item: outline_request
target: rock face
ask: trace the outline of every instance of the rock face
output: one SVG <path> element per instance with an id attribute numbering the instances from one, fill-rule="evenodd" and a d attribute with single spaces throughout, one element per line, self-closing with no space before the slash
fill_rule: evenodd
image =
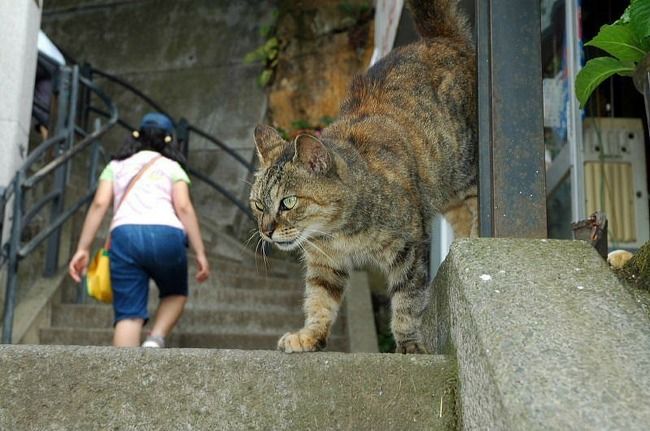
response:
<path id="1" fill-rule="evenodd" d="M 366 1 L 341 2 L 337 0 L 297 2 L 280 1 L 277 36 L 280 41 L 281 51 L 269 93 L 269 120 L 275 126 L 288 131 L 304 128 L 315 128 L 325 126 L 329 118 L 336 117 L 340 103 L 344 100 L 350 82 L 353 76 L 366 70 L 372 53 L 372 11 Z"/>

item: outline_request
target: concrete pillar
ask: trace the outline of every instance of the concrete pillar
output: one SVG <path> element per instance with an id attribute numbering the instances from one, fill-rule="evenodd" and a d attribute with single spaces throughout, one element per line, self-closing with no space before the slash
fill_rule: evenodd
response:
<path id="1" fill-rule="evenodd" d="M 37 35 L 40 27 L 42 0 L 0 0 L 0 187 L 6 187 L 27 153 L 37 54 Z"/>

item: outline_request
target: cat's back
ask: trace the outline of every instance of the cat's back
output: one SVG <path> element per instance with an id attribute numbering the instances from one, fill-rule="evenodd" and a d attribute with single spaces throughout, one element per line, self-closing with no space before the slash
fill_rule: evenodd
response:
<path id="1" fill-rule="evenodd" d="M 474 49 L 463 19 L 457 15 L 455 0 L 409 1 L 411 8 L 424 8 L 425 12 L 415 18 L 422 38 L 417 42 L 395 49 L 374 65 L 364 74 L 356 77 L 351 84 L 348 96 L 342 105 L 338 123 L 329 131 L 324 131 L 323 137 L 334 137 L 352 144 L 372 171 L 381 176 L 388 175 L 409 190 L 418 190 L 417 195 L 424 196 L 440 191 L 442 201 L 475 183 L 476 143 L 476 71 Z M 445 5 L 452 8 L 448 10 L 439 9 Z M 431 27 L 431 22 L 436 23 L 436 28 Z"/>
<path id="2" fill-rule="evenodd" d="M 394 50 L 370 68 L 365 74 L 355 77 L 350 87 L 348 96 L 341 107 L 341 115 L 379 115 L 419 117 L 416 121 L 424 119 L 432 114 L 442 115 L 451 113 L 463 116 L 468 108 L 472 114 L 475 109 L 473 105 L 475 89 L 475 61 L 473 48 L 457 40 L 439 38 L 431 40 L 422 40 Z"/>

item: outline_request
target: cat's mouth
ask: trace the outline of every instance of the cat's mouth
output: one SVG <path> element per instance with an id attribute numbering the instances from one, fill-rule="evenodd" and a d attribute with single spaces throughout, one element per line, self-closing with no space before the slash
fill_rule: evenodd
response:
<path id="1" fill-rule="evenodd" d="M 296 240 L 293 240 L 289 241 L 273 241 L 274 244 L 280 249 L 284 251 L 289 251 L 297 247 L 298 245 L 298 241 Z"/>

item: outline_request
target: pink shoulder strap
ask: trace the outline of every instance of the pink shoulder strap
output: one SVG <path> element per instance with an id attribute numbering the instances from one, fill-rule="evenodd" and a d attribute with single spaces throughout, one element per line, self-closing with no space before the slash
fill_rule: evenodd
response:
<path id="1" fill-rule="evenodd" d="M 163 156 L 156 156 L 151 160 L 144 165 L 138 172 L 130 181 L 126 189 L 122 198 L 118 204 L 115 208 L 114 215 L 116 214 L 122 204 L 125 200 L 128 194 L 132 189 L 136 183 L 142 176 L 146 170 L 150 167 L 158 160 Z M 110 247 L 110 227 L 109 229 L 109 233 L 106 240 L 104 248 L 108 250 Z"/>

